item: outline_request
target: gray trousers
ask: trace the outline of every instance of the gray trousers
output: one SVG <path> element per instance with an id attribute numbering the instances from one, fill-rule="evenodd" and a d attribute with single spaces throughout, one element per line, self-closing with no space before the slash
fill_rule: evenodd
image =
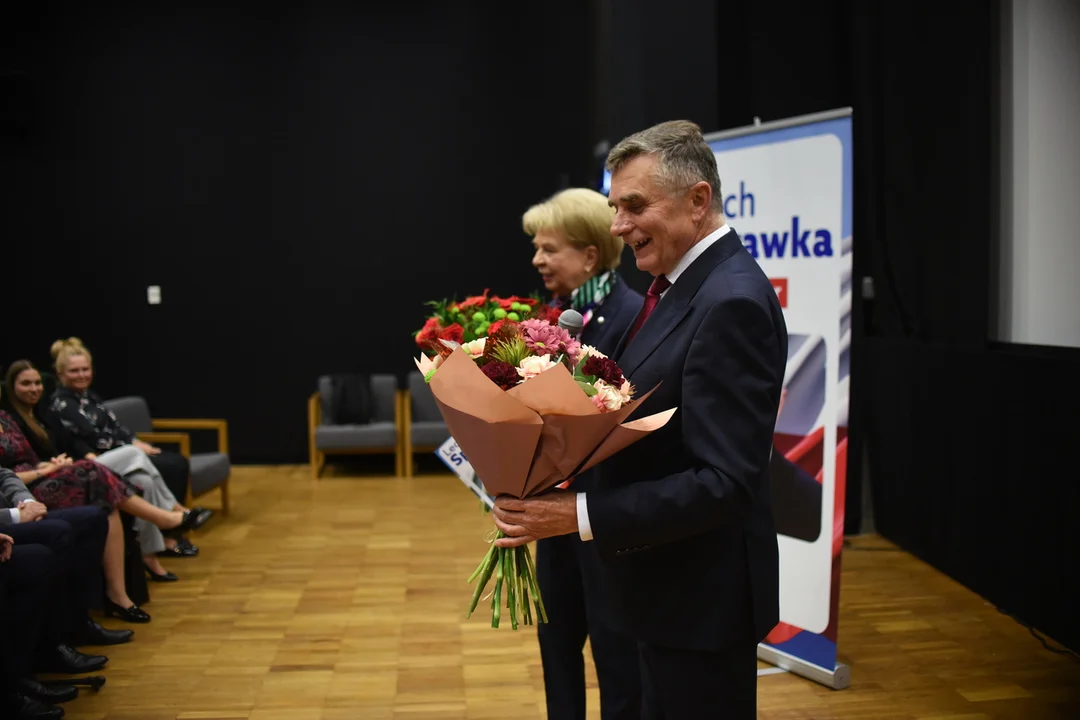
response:
<path id="1" fill-rule="evenodd" d="M 143 491 L 143 497 L 149 504 L 167 511 L 173 511 L 178 503 L 176 499 L 146 453 L 133 445 L 125 445 L 105 452 L 97 456 L 96 460 L 138 487 Z M 138 533 L 140 546 L 143 555 L 150 555 L 165 550 L 165 542 L 161 529 L 149 521 L 136 517 L 133 526 Z"/>

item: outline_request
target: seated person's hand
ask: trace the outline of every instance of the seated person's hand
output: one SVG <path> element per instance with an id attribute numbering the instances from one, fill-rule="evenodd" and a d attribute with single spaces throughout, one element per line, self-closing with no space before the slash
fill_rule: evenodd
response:
<path id="1" fill-rule="evenodd" d="M 73 460 L 64 453 L 51 459 L 50 461 L 53 465 L 60 466 L 70 465 L 73 464 Z"/>
<path id="2" fill-rule="evenodd" d="M 92 452 L 85 455 L 85 459 L 93 461 L 97 459 L 97 454 Z"/>
<path id="3" fill-rule="evenodd" d="M 0 562 L 4 562 L 10 559 L 14 542 L 13 538 L 6 535 L 0 534 Z"/>
<path id="4" fill-rule="evenodd" d="M 136 440 L 133 444 L 148 455 L 156 455 L 162 453 L 161 449 L 144 442 L 140 440 Z"/>
<path id="5" fill-rule="evenodd" d="M 20 523 L 30 522 L 39 520 L 43 518 L 47 515 L 47 509 L 45 505 L 36 501 L 21 501 L 18 506 L 20 518 Z"/>

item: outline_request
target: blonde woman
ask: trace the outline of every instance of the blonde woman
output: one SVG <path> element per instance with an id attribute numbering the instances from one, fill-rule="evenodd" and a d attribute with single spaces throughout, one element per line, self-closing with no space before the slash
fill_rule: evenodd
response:
<path id="1" fill-rule="evenodd" d="M 548 716 L 562 720 L 586 720 L 584 650 L 586 636 L 590 641 L 600 688 L 601 714 L 605 720 L 637 720 L 641 715 L 641 691 L 636 641 L 614 629 L 595 543 L 584 543 L 576 534 L 544 539 L 537 542 L 537 574 L 550 622 L 538 625 Z M 530 208 L 522 217 L 523 230 L 533 239 L 533 262 L 547 290 L 554 295 L 551 305 L 578 310 L 586 323 L 578 339 L 608 356 L 614 355 L 617 344 L 642 307 L 643 297 L 623 283 L 617 272 L 624 241 L 610 234 L 613 212 L 604 195 L 589 189 L 572 187 Z M 585 491 L 594 483 L 591 470 L 574 479 L 574 490 Z"/>

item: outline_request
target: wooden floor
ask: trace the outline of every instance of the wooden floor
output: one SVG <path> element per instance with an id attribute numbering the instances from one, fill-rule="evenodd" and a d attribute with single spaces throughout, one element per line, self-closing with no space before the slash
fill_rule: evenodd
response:
<path id="1" fill-rule="evenodd" d="M 152 588 L 151 625 L 137 627 L 135 642 L 111 649 L 106 688 L 64 706 L 73 720 L 351 720 L 463 718 L 544 719 L 542 678 L 534 628 L 491 630 L 483 617 L 463 618 L 470 590 L 464 581 L 485 552 L 482 536 L 490 526 L 477 501 L 449 476 L 425 476 L 411 480 L 339 478 L 312 481 L 307 467 L 237 468 L 232 479 L 234 516 L 215 519 L 195 537 L 202 557 L 166 562 L 182 581 Z M 787 673 L 759 679 L 760 717 L 777 720 L 841 718 L 893 719 L 1080 718 L 1080 663 L 1047 652 L 1027 631 L 976 596 L 878 538 L 862 538 L 845 554 L 840 632 L 841 659 L 852 667 L 852 688 L 835 692 Z M 595 678 L 590 665 L 589 718 L 599 718 Z"/>

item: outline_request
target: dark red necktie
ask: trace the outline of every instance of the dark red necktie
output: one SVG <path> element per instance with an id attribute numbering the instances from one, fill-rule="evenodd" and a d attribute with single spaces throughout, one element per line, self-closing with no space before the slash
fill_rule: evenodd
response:
<path id="1" fill-rule="evenodd" d="M 659 301 L 662 293 L 672 285 L 664 275 L 658 275 L 653 281 L 647 292 L 642 308 L 634 323 L 627 341 L 627 344 L 632 341 L 648 317 L 655 308 Z"/>

